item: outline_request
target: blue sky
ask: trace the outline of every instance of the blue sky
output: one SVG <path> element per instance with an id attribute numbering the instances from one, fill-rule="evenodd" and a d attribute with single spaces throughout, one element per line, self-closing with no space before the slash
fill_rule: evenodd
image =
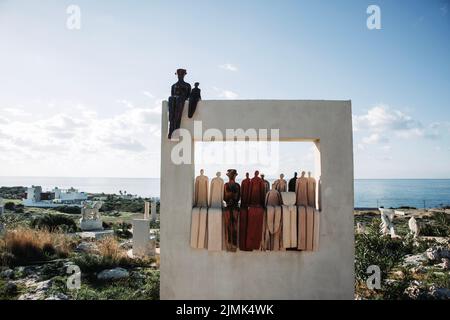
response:
<path id="1" fill-rule="evenodd" d="M 449 1 L 228 1 L 58 1 L 0 1 L 0 175 L 159 177 L 160 102 L 168 96 L 176 67 L 188 68 L 187 82 L 200 81 L 204 99 L 352 99 L 354 119 L 355 178 L 450 178 L 450 26 Z M 294 153 L 282 147 L 286 173 L 297 169 L 298 164 L 309 158 L 310 145 Z M 81 10 L 81 30 L 70 30 L 66 28 L 67 6 L 77 4 Z M 372 3 L 381 8 L 381 30 L 368 30 L 366 9 Z"/>

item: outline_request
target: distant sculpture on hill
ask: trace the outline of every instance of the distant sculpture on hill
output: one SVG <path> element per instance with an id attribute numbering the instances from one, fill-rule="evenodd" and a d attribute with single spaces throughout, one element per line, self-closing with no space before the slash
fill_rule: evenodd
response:
<path id="1" fill-rule="evenodd" d="M 410 230 L 410 233 L 414 236 L 412 237 L 417 238 L 419 234 L 420 230 L 419 225 L 417 223 L 416 219 L 413 217 L 411 217 L 408 222 L 408 226 Z"/>
<path id="2" fill-rule="evenodd" d="M 85 231 L 103 230 L 103 226 L 100 213 L 99 211 L 103 204 L 101 201 L 89 202 L 86 201 L 82 203 L 83 206 L 81 210 L 82 217 L 80 220 L 80 228 Z"/>

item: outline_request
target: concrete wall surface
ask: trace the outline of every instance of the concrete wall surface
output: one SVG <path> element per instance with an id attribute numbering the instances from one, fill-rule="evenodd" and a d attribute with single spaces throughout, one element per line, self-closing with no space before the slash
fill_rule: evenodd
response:
<path id="1" fill-rule="evenodd" d="M 280 141 L 313 141 L 319 149 L 322 193 L 319 250 L 315 252 L 286 251 L 282 252 L 213 252 L 190 248 L 190 226 L 195 163 L 175 165 L 171 160 L 172 149 L 180 142 L 167 140 L 168 102 L 162 102 L 161 164 L 161 299 L 354 299 L 354 238 L 353 215 L 353 154 L 351 101 L 255 100 L 234 100 L 212 101 L 199 101 L 196 113 L 192 119 L 188 119 L 186 102 L 181 126 L 192 133 L 191 145 L 193 158 L 194 142 L 202 137 L 193 135 L 193 120 L 202 121 L 202 130 L 216 128 L 225 134 L 226 129 L 243 128 L 279 129 Z"/>

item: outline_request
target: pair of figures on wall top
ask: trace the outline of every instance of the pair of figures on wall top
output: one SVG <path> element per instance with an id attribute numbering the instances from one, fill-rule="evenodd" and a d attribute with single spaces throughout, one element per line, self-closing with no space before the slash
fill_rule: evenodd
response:
<path id="1" fill-rule="evenodd" d="M 201 100 L 201 91 L 199 87 L 199 83 L 195 82 L 193 89 L 191 91 L 191 85 L 183 80 L 187 72 L 185 69 L 177 69 L 176 74 L 178 77 L 178 82 L 172 85 L 171 90 L 171 95 L 168 100 L 169 108 L 169 129 L 168 138 L 171 139 L 174 131 L 180 128 L 183 111 L 186 100 L 189 100 L 189 104 L 188 117 L 192 118 L 194 114 L 199 100 Z"/>

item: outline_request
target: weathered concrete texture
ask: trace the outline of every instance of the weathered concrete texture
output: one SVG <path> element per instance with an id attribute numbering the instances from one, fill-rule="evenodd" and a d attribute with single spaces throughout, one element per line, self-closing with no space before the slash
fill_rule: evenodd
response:
<path id="1" fill-rule="evenodd" d="M 314 141 L 321 156 L 316 158 L 321 172 L 321 210 L 319 250 L 315 252 L 212 252 L 190 248 L 190 229 L 194 174 L 194 164 L 175 165 L 171 160 L 171 149 L 178 143 L 167 139 L 167 102 L 163 102 L 162 122 L 161 191 L 161 299 L 354 299 L 354 245 L 353 212 L 353 159 L 351 101 L 300 101 L 252 100 L 248 101 L 200 101 L 193 119 L 188 119 L 186 106 L 181 127 L 193 131 L 193 120 L 201 120 L 203 129 L 216 128 L 225 133 L 225 129 L 249 128 L 280 129 L 280 141 Z M 192 140 L 192 157 L 194 144 Z"/>

